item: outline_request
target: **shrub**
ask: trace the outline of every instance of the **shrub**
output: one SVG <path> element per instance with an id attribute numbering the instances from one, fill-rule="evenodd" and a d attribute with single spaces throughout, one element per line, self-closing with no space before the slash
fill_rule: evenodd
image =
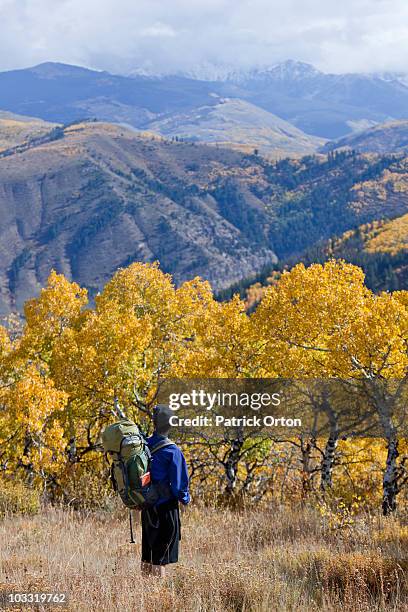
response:
<path id="1" fill-rule="evenodd" d="M 2 479 L 0 481 L 0 516 L 17 513 L 22 514 L 34 514 L 38 512 L 40 508 L 40 495 L 37 490 L 29 487 L 20 482 L 15 482 Z"/>
<path id="2" fill-rule="evenodd" d="M 107 476 L 106 466 L 103 462 L 103 457 L 99 456 L 93 461 L 75 464 L 68 468 L 62 480 L 62 490 L 54 496 L 52 501 L 56 502 L 60 502 L 76 509 L 112 509 L 112 502 L 117 497 L 113 492 Z"/>

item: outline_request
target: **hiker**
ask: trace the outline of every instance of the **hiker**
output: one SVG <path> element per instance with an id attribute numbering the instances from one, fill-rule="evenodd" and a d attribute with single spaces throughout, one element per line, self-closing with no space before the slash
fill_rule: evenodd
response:
<path id="1" fill-rule="evenodd" d="M 155 407 L 153 415 L 154 433 L 147 441 L 152 454 L 150 470 L 152 482 L 157 486 L 160 496 L 153 506 L 144 508 L 141 513 L 142 531 L 142 553 L 141 570 L 144 575 L 153 575 L 163 577 L 165 573 L 165 565 L 178 562 L 179 542 L 181 538 L 179 503 L 187 505 L 190 501 L 187 465 L 183 453 L 175 443 L 170 443 L 168 436 L 170 429 L 170 418 L 173 413 L 167 405 L 160 404 Z"/>

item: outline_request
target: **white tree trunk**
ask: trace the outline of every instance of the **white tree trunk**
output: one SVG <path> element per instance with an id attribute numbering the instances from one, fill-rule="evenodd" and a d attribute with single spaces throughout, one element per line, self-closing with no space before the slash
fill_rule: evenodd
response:
<path id="1" fill-rule="evenodd" d="M 240 435 L 231 441 L 231 446 L 228 455 L 227 459 L 224 464 L 226 478 L 227 482 L 226 487 L 226 493 L 232 495 L 235 491 L 237 482 L 237 478 L 238 468 L 243 441 L 242 435 Z"/>
<path id="2" fill-rule="evenodd" d="M 324 450 L 323 457 L 321 464 L 321 478 L 320 487 L 322 491 L 326 491 L 332 487 L 332 476 L 334 463 L 338 441 L 339 435 L 337 427 L 331 431 L 329 436 Z"/>
<path id="3" fill-rule="evenodd" d="M 398 440 L 394 430 L 387 441 L 387 455 L 386 466 L 383 477 L 383 490 L 382 511 L 385 516 L 395 511 L 397 506 L 398 482 L 398 475 L 397 460 L 399 455 L 398 448 Z"/>

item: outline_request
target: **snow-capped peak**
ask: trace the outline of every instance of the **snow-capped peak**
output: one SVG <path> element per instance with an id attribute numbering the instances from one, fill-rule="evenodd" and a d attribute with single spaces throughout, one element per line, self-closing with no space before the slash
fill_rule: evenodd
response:
<path id="1" fill-rule="evenodd" d="M 397 72 L 383 72 L 381 73 L 377 73 L 376 76 L 384 81 L 389 82 L 396 82 L 406 87 L 408 87 L 408 75 L 407 73 Z"/>
<path id="2" fill-rule="evenodd" d="M 321 74 L 321 72 L 311 65 L 303 62 L 291 60 L 288 60 L 283 62 L 268 66 L 263 65 L 248 69 L 243 68 L 238 69 L 223 65 L 219 66 L 208 64 L 205 66 L 200 66 L 196 69 L 183 74 L 192 78 L 205 80 L 222 81 L 227 81 L 237 83 L 241 83 L 250 80 L 281 79 L 300 80 Z"/>
<path id="3" fill-rule="evenodd" d="M 181 76 L 196 80 L 241 83 L 250 80 L 281 79 L 300 80 L 323 74 L 313 66 L 303 62 L 292 60 L 288 60 L 283 62 L 271 65 L 261 65 L 249 68 L 237 68 L 231 65 L 225 64 L 218 64 L 210 62 L 203 62 L 193 67 L 186 70 L 180 70 L 174 73 L 155 73 L 147 69 L 139 68 L 132 71 L 129 76 L 161 77 L 166 76 Z"/>

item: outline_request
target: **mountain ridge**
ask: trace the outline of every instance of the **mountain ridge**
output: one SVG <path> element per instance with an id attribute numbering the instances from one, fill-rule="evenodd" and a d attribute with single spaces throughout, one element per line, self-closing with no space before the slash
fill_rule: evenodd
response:
<path id="1" fill-rule="evenodd" d="M 0 109 L 57 123 L 65 123 L 92 118 L 108 122 L 127 123 L 139 129 L 148 129 L 150 123 L 174 114 L 192 111 L 197 108 L 215 105 L 219 97 L 241 99 L 283 119 L 309 135 L 332 140 L 346 135 L 356 127 L 393 120 L 408 119 L 408 88 L 401 82 L 401 78 L 384 78 L 379 75 L 342 74 L 326 74 L 309 65 L 298 62 L 281 63 L 265 71 L 259 69 L 216 80 L 201 80 L 181 75 L 135 75 L 131 77 L 62 64 L 47 62 L 34 67 L 0 73 Z"/>
<path id="2" fill-rule="evenodd" d="M 408 121 L 404 121 L 400 120 L 377 125 L 357 133 L 345 137 L 336 141 L 326 143 L 319 151 L 325 153 L 332 151 L 346 149 L 350 150 L 353 149 L 359 152 L 369 152 L 381 154 L 396 152 L 401 152 L 408 149 Z"/>
<path id="3" fill-rule="evenodd" d="M 25 300 L 38 293 L 52 268 L 90 289 L 91 299 L 117 268 L 126 266 L 133 261 L 159 261 L 164 271 L 172 273 L 177 284 L 198 275 L 208 279 L 217 292 L 289 257 L 296 258 L 319 242 L 376 219 L 396 217 L 408 213 L 408 172 L 405 157 L 359 155 L 353 152 L 335 152 L 327 158 L 310 155 L 300 159 L 271 161 L 258 155 L 201 144 L 171 141 L 150 135 L 141 135 L 117 125 L 89 121 L 59 128 L 58 136 L 13 152 L 0 160 L 0 314 L 21 310 Z"/>
<path id="4" fill-rule="evenodd" d="M 159 259 L 163 268 L 173 272 L 176 282 L 180 283 L 200 273 L 208 278 L 215 287 L 223 285 L 229 277 L 239 278 L 244 270 L 250 271 L 277 259 L 266 237 L 255 246 L 248 236 L 249 229 L 233 223 L 233 215 L 222 211 L 206 186 L 206 169 L 192 182 L 190 177 L 196 151 L 194 145 L 181 143 L 177 144 L 141 136 L 119 127 L 106 124 L 87 123 L 74 125 L 64 129 L 63 138 L 34 145 L 25 150 L 0 159 L 0 212 L 2 216 L 0 231 L 0 311 L 4 314 L 12 310 L 21 310 L 24 300 L 37 293 L 52 267 L 88 287 L 92 297 L 114 270 L 136 260 L 151 261 Z M 242 157 L 238 154 L 201 145 L 196 155 L 203 167 L 216 173 L 218 164 L 222 169 L 225 157 L 235 163 Z M 257 230 L 267 219 L 256 199 L 248 195 L 246 205 L 254 218 L 258 217 Z"/>
<path id="5" fill-rule="evenodd" d="M 296 157 L 316 152 L 322 145 L 323 140 L 306 134 L 291 124 L 268 112 L 240 99 L 220 98 L 219 103 L 211 106 L 199 107 L 183 114 L 174 114 L 150 123 L 147 130 L 168 137 L 178 137 L 186 140 L 240 147 L 248 150 L 256 148 L 260 153 L 274 157 L 292 156 Z"/>

